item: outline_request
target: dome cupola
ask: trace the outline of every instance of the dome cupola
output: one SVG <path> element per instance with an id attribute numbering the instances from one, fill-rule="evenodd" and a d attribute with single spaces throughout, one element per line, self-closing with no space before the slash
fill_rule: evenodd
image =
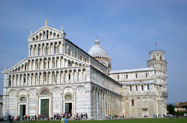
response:
<path id="1" fill-rule="evenodd" d="M 100 62 L 104 65 L 109 68 L 110 71 L 111 69 L 111 58 L 110 57 L 102 46 L 99 45 L 99 43 L 100 43 L 98 38 L 96 38 L 95 43 L 95 45 L 91 47 L 89 51 L 88 52 L 89 56 L 90 55 Z"/>
<path id="2" fill-rule="evenodd" d="M 95 45 L 91 47 L 88 53 L 89 54 L 93 57 L 109 57 L 107 53 L 103 47 L 98 44 L 100 43 L 98 39 L 95 40 Z"/>

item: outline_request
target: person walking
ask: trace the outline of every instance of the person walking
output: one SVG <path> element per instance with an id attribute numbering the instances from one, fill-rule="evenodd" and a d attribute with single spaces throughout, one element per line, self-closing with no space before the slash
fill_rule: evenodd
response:
<path id="1" fill-rule="evenodd" d="M 64 120 L 64 123 L 67 123 L 67 115 Z"/>
<path id="2" fill-rule="evenodd" d="M 62 115 L 61 122 L 62 123 L 64 123 L 64 117 Z"/>

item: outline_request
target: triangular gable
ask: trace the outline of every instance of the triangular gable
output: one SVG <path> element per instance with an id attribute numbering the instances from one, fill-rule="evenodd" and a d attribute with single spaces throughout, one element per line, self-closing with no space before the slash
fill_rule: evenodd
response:
<path id="1" fill-rule="evenodd" d="M 63 30 L 63 27 L 61 31 L 54 28 L 50 27 L 46 25 L 44 26 L 32 34 L 32 32 L 28 38 L 28 41 L 31 42 L 36 42 L 34 41 L 38 42 L 36 41 L 46 40 L 60 38 L 64 38 L 65 34 Z"/>
<path id="2" fill-rule="evenodd" d="M 20 67 L 22 66 L 28 61 L 28 57 L 26 57 L 26 58 L 19 62 L 15 65 L 4 72 L 10 73 L 9 72 L 16 70 L 16 68 L 20 68 L 18 67 L 22 68 Z"/>

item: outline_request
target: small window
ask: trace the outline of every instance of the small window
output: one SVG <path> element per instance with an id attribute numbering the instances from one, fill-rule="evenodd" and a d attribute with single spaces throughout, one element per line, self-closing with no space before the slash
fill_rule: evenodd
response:
<path id="1" fill-rule="evenodd" d="M 147 85 L 147 89 L 149 90 L 149 85 Z"/>
<path id="2" fill-rule="evenodd" d="M 21 97 L 20 100 L 21 101 L 26 101 L 25 97 Z"/>
<path id="3" fill-rule="evenodd" d="M 155 54 L 153 57 L 153 60 L 155 60 Z"/>
<path id="4" fill-rule="evenodd" d="M 71 100 L 72 98 L 73 97 L 69 94 L 65 96 L 65 100 Z"/>
<path id="5" fill-rule="evenodd" d="M 146 73 L 146 79 L 148 77 L 148 73 Z"/>
<path id="6" fill-rule="evenodd" d="M 133 107 L 134 105 L 134 100 L 132 98 L 131 103 Z"/>
<path id="7" fill-rule="evenodd" d="M 128 74 L 126 74 L 126 79 L 128 79 Z"/>
<path id="8" fill-rule="evenodd" d="M 138 91 L 138 86 L 136 84 L 136 91 Z"/>
<path id="9" fill-rule="evenodd" d="M 138 78 L 138 74 L 136 74 L 136 78 Z"/>
<path id="10" fill-rule="evenodd" d="M 41 95 L 46 95 L 50 93 L 46 90 L 45 90 L 41 92 Z"/>
<path id="11" fill-rule="evenodd" d="M 130 86 L 130 91 L 132 91 L 132 86 Z"/>
<path id="12" fill-rule="evenodd" d="M 68 64 L 70 66 L 72 66 L 72 62 L 69 61 Z"/>
<path id="13" fill-rule="evenodd" d="M 68 48 L 68 55 L 70 55 L 70 48 Z"/>
<path id="14" fill-rule="evenodd" d="M 47 77 L 45 73 L 44 76 L 44 81 L 47 81 Z"/>
<path id="15" fill-rule="evenodd" d="M 9 86 L 11 86 L 11 77 L 9 77 Z"/>
<path id="16" fill-rule="evenodd" d="M 24 77 L 24 83 L 26 83 L 26 77 Z"/>
<path id="17" fill-rule="evenodd" d="M 58 46 L 54 45 L 54 52 L 56 55 L 57 51 L 57 47 Z"/>
<path id="18" fill-rule="evenodd" d="M 118 76 L 118 81 L 119 79 L 119 74 Z"/>
<path id="19" fill-rule="evenodd" d="M 71 78 L 71 74 L 69 74 L 69 81 Z"/>
<path id="20" fill-rule="evenodd" d="M 144 90 L 143 84 L 142 86 L 141 84 L 142 90 Z"/>
<path id="21" fill-rule="evenodd" d="M 82 56 L 79 56 L 79 59 L 82 60 Z"/>

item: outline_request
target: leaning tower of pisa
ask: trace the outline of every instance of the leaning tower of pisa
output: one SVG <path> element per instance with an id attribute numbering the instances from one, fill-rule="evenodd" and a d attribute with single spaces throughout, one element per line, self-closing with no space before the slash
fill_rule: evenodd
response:
<path id="1" fill-rule="evenodd" d="M 150 51 L 149 54 L 150 58 L 147 62 L 147 66 L 149 67 L 153 67 L 155 70 L 155 75 L 154 77 L 156 85 L 155 84 L 155 89 L 157 92 L 157 96 L 156 100 L 158 101 L 157 105 L 158 115 L 163 116 L 161 115 L 166 115 L 167 111 L 166 106 L 167 108 L 167 99 L 168 95 L 167 88 L 167 61 L 165 59 L 165 52 L 160 50 L 153 50 L 155 51 Z"/>

